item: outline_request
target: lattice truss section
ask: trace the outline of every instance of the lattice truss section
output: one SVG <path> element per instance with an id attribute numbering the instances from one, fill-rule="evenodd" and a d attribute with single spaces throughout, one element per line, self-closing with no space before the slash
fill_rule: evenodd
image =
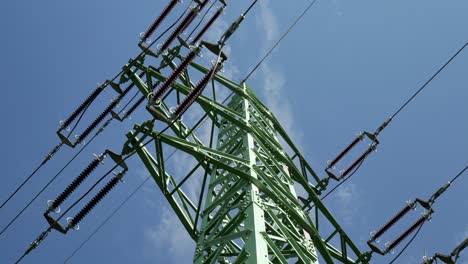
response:
<path id="1" fill-rule="evenodd" d="M 329 180 L 321 180 L 310 167 L 277 120 L 246 83 L 238 84 L 219 74 L 214 74 L 210 84 L 187 111 L 182 118 L 174 121 L 172 110 L 196 87 L 193 80 L 200 80 L 211 70 L 196 63 L 192 62 L 169 88 L 167 94 L 159 101 L 152 100 L 154 89 L 166 80 L 167 76 L 184 61 L 182 44 L 163 54 L 159 67 L 154 67 L 142 57 L 137 61 L 131 60 L 124 68 L 125 73 L 121 82 L 132 82 L 148 100 L 146 108 L 153 118 L 143 124 L 134 126 L 134 130 L 129 133 L 122 154 L 136 152 L 159 187 L 190 236 L 197 244 L 194 256 L 194 263 L 307 263 L 316 263 L 320 260 L 330 263 L 355 263 L 366 262 L 366 255 L 360 252 L 320 200 L 319 196 L 325 189 Z M 315 206 L 311 218 L 297 198 L 295 187 L 300 189 L 307 201 Z M 154 143 L 144 145 L 149 139 L 154 139 Z M 160 133 L 169 124 L 170 130 Z M 146 50 L 150 58 L 154 52 Z M 209 61 L 206 55 L 202 60 Z"/>

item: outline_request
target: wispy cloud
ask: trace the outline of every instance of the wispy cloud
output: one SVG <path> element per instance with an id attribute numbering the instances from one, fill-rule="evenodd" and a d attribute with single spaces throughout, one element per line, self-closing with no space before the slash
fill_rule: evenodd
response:
<path id="1" fill-rule="evenodd" d="M 344 13 L 341 6 L 342 6 L 341 2 L 338 0 L 332 0 L 332 3 L 334 10 L 333 9 L 334 15 L 339 16 L 343 16 Z"/>
<path id="2" fill-rule="evenodd" d="M 164 252 L 168 254 L 162 259 L 170 260 L 166 263 L 188 263 L 192 261 L 195 245 L 194 241 L 188 236 L 186 231 L 172 210 L 167 206 L 162 206 L 161 213 L 160 222 L 155 226 L 147 228 L 145 235 L 148 242 L 148 251 L 147 253 L 151 258 L 152 252 Z"/>
<path id="3" fill-rule="evenodd" d="M 277 65 L 273 64 L 270 59 L 266 59 L 260 68 L 260 76 L 262 83 L 262 91 L 266 100 L 266 104 L 275 115 L 292 138 L 297 142 L 301 140 L 302 135 L 294 127 L 294 116 L 291 109 L 291 105 L 286 96 L 285 87 L 287 83 L 286 78 Z M 279 28 L 277 18 L 273 11 L 269 0 L 259 2 L 259 15 L 257 19 L 257 27 L 260 32 L 263 32 L 264 41 L 261 56 L 265 54 L 279 37 Z"/>
<path id="4" fill-rule="evenodd" d="M 347 226 L 351 226 L 357 222 L 355 221 L 363 221 L 363 219 L 357 219 L 359 215 L 359 211 L 362 206 L 362 192 L 355 183 L 352 183 L 339 187 L 331 198 L 335 207 L 337 208 L 336 214 L 340 217 L 340 222 Z"/>

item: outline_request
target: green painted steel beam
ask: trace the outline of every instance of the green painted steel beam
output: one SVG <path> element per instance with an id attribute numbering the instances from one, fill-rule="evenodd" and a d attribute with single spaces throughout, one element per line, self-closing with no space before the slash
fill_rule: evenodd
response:
<path id="1" fill-rule="evenodd" d="M 156 119 L 134 126 L 134 131 L 127 134 L 127 140 L 123 152 L 129 154 L 136 152 L 187 231 L 197 244 L 193 263 L 287 263 L 291 261 L 303 263 L 318 263 L 319 257 L 326 263 L 367 263 L 370 257 L 359 250 L 320 199 L 319 195 L 326 189 L 329 180 L 319 178 L 278 121 L 247 84 L 238 84 L 218 74 L 213 75 L 212 92 L 205 92 L 194 101 L 198 111 L 184 115 L 194 120 L 183 119 L 172 123 L 170 110 L 194 89 L 193 82 L 210 70 L 196 63 L 192 64 L 172 86 L 159 105 L 148 102 L 158 113 Z M 143 95 L 149 95 L 154 84 L 166 80 L 165 73 L 147 64 L 144 59 L 131 61 L 124 68 L 127 80 L 134 83 Z M 168 149 L 174 149 L 195 161 L 182 175 L 177 169 L 178 164 L 164 160 Z M 294 187 L 297 183 L 305 190 L 308 201 L 315 205 L 316 218 L 314 222 L 302 208 L 303 204 L 298 200 Z M 163 56 L 164 64 L 174 69 L 183 58 L 180 54 L 182 48 L 178 46 Z M 234 94 L 228 103 L 223 103 L 217 94 L 214 85 Z M 193 198 L 191 181 L 198 181 L 201 187 Z M 155 139 L 154 150 L 142 146 L 147 139 Z M 162 134 L 154 128 L 162 128 L 171 124 L 170 130 Z M 144 79 L 138 76 L 138 72 L 146 72 Z M 330 227 L 326 234 L 321 225 Z M 208 132 L 199 132 L 208 126 Z"/>

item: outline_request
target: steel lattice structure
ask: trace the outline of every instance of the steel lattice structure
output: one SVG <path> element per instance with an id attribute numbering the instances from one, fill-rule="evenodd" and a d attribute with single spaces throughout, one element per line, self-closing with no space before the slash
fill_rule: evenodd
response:
<path id="1" fill-rule="evenodd" d="M 317 252 L 325 262 L 359 263 L 367 261 L 368 255 L 361 253 L 321 201 L 319 195 L 325 188 L 328 182 L 320 179 L 305 160 L 286 132 L 274 116 L 246 83 L 238 84 L 218 74 L 214 76 L 212 84 L 213 88 L 211 96 L 203 95 L 197 98 L 196 103 L 202 111 L 201 117 L 190 124 L 183 119 L 172 123 L 170 108 L 172 101 L 190 93 L 193 88 L 190 75 L 205 74 L 210 70 L 196 63 L 191 63 L 191 68 L 184 73 L 163 101 L 150 104 L 147 108 L 157 121 L 151 120 L 134 127 L 134 131 L 127 134 L 128 140 L 122 154 L 136 151 L 190 236 L 197 244 L 193 263 L 286 263 L 292 259 L 300 263 L 318 263 Z M 146 66 L 142 62 L 133 63 L 134 69 L 128 78 L 146 95 L 150 94 L 150 87 L 156 82 L 163 82 L 167 77 L 151 66 Z M 176 149 L 194 158 L 197 164 L 184 175 L 174 175 L 170 171 L 171 166 L 166 164 L 164 154 L 168 148 Z M 187 178 L 203 176 L 203 183 L 198 197 L 191 199 L 185 190 Z M 314 220 L 310 217 L 297 197 L 295 186 L 299 186 L 309 196 L 308 201 L 315 205 Z M 206 144 L 197 136 L 196 129 L 205 122 L 206 116 L 211 124 L 210 134 Z M 174 48 L 165 58 L 167 64 L 177 68 L 177 59 L 184 60 Z M 232 93 L 227 104 L 217 100 L 216 91 L 225 89 Z M 171 125 L 172 132 L 162 133 L 154 129 L 161 123 Z M 151 150 L 142 144 L 149 138 L 154 138 L 155 150 Z M 146 81 L 138 76 L 139 71 L 146 73 Z M 323 225 L 328 226 L 327 234 L 318 227 Z M 202 175 L 194 176 L 199 168 L 203 171 Z M 337 245 L 333 246 L 331 241 L 336 241 Z M 291 150 L 289 155 L 284 149 Z"/>
<path id="2" fill-rule="evenodd" d="M 189 43 L 180 36 L 209 1 L 197 2 L 157 51 L 143 44 L 177 2 L 173 0 L 164 12 L 144 35 L 139 45 L 143 52 L 123 67 L 118 79 L 108 80 L 93 92 L 62 125 L 57 133 L 62 141 L 51 153 L 46 161 L 52 157 L 63 144 L 75 148 L 109 115 L 113 116 L 98 129 L 91 141 L 114 120 L 123 121 L 144 102 L 151 119 L 139 125 L 126 135 L 127 139 L 120 154 L 107 149 L 91 163 L 55 200 L 51 200 L 48 209 L 44 214 L 50 226 L 29 246 L 19 261 L 39 245 L 53 229 L 65 234 L 72 229 L 110 192 L 129 169 L 124 160 L 137 154 L 176 214 L 189 235 L 196 242 L 193 263 L 318 263 L 322 260 L 326 263 L 368 263 L 371 253 L 362 253 L 352 241 L 322 202 L 320 196 L 327 186 L 330 178 L 320 179 L 305 159 L 279 122 L 245 82 L 237 83 L 219 73 L 228 57 L 223 51 L 224 44 L 236 30 L 244 18 L 244 13 L 230 26 L 217 43 L 200 41 L 203 35 L 225 8 L 225 3 L 198 33 L 193 42 Z M 93 186 L 95 186 L 117 167 L 121 169 L 74 217 L 70 217 L 67 226 L 61 226 L 59 222 L 87 193 L 57 218 L 50 217 L 50 213 L 59 211 L 60 206 L 91 173 L 107 155 L 117 164 Z M 111 86 L 119 95 L 72 143 L 63 130 L 81 115 L 106 86 Z M 115 112 L 115 108 L 135 86 L 139 90 L 140 98 L 123 114 Z M 210 69 L 195 61 L 202 53 L 215 55 Z M 171 150 L 183 153 L 184 157 L 169 163 L 167 157 Z M 201 183 L 194 190 L 193 181 Z M 182 173 L 181 167 L 190 167 Z M 255 0 L 246 11 L 253 7 Z"/>

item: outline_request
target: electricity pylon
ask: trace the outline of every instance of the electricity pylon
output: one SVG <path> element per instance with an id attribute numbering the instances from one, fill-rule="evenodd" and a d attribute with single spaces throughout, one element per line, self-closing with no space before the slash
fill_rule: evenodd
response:
<path id="1" fill-rule="evenodd" d="M 218 73 L 213 76 L 211 95 L 200 95 L 190 110 L 197 107 L 199 118 L 194 120 L 178 119 L 174 122 L 170 106 L 176 104 L 179 98 L 190 93 L 194 86 L 190 80 L 192 75 L 208 74 L 209 69 L 192 62 L 189 68 L 172 87 L 170 93 L 160 102 L 149 102 L 147 109 L 155 118 L 140 125 L 135 125 L 134 130 L 128 134 L 123 153 L 136 152 L 148 171 L 152 176 L 190 236 L 196 243 L 193 263 L 289 263 L 318 263 L 321 258 L 327 263 L 366 263 L 370 255 L 361 253 L 319 198 L 319 194 L 325 189 L 327 182 L 318 177 L 303 157 L 279 122 L 246 83 L 236 83 Z M 166 77 L 153 68 L 142 63 L 133 63 L 135 70 L 147 73 L 147 82 L 143 81 L 136 73 L 128 78 L 146 95 L 155 81 L 164 81 Z M 187 182 L 196 177 L 202 184 L 196 197 L 190 196 Z M 168 164 L 166 157 L 172 148 L 184 153 L 186 159 L 179 158 L 173 165 Z M 205 117 L 211 123 L 208 139 L 203 140 L 197 131 L 205 124 Z M 176 67 L 176 59 L 184 60 L 178 53 L 171 53 L 165 57 L 167 64 Z M 188 157 L 196 161 L 185 175 L 177 175 L 173 172 L 190 163 Z M 314 221 L 308 214 L 303 203 L 314 206 Z M 300 188 L 307 198 L 299 202 L 295 187 Z M 155 139 L 154 151 L 143 143 L 150 139 Z M 232 93 L 222 102 L 219 93 L 226 90 Z M 170 126 L 171 131 L 162 133 L 155 128 Z M 185 116 L 194 116 L 186 112 Z"/>
<path id="2" fill-rule="evenodd" d="M 60 133 L 63 144 L 73 147 L 82 142 L 104 119 L 109 113 L 113 116 L 98 131 L 96 135 L 104 129 L 112 119 L 123 121 L 147 99 L 146 109 L 153 117 L 127 134 L 127 139 L 120 155 L 108 150 L 94 160 L 65 190 L 57 199 L 51 202 L 45 216 L 50 225 L 28 248 L 19 261 L 37 247 L 53 228 L 65 234 L 79 223 L 115 186 L 128 169 L 125 160 L 136 153 L 140 158 L 192 239 L 197 243 L 193 259 L 193 263 L 317 263 L 321 260 L 327 263 L 368 263 L 371 253 L 361 253 L 322 202 L 319 195 L 327 188 L 329 178 L 320 179 L 316 174 L 274 116 L 244 81 L 237 83 L 219 74 L 228 58 L 222 48 L 239 26 L 256 1 L 230 26 L 216 44 L 199 40 L 225 8 L 220 7 L 193 40 L 183 39 L 180 35 L 209 1 L 196 1 L 198 5 L 191 9 L 156 52 L 143 44 L 178 1 L 173 0 L 144 35 L 139 45 L 144 52 L 124 66 L 117 82 L 107 80 L 105 86 L 109 85 L 120 94 L 73 143 Z M 116 164 L 109 172 L 119 166 L 123 169 L 74 217 L 69 218 L 68 226 L 61 226 L 58 222 L 65 214 L 56 219 L 49 216 L 81 183 L 101 161 L 108 154 Z M 120 101 L 133 87 L 137 87 L 142 96 L 122 117 L 113 110 Z M 63 127 L 69 125 L 104 88 L 100 87 L 64 122 Z M 202 53 L 215 55 L 211 70 L 193 61 Z M 182 152 L 185 157 L 169 164 L 167 155 L 172 150 Z M 209 127 L 208 136 L 199 131 L 201 127 Z M 298 199 L 296 188 L 307 198 Z M 193 181 L 200 183 L 199 188 L 193 188 Z M 190 166 L 185 174 L 180 168 Z M 172 47 L 177 37 L 179 45 Z M 313 219 L 308 213 L 313 208 Z M 121 89 L 122 84 L 128 84 L 127 88 Z M 205 89 L 211 81 L 211 89 Z M 192 83 L 194 79 L 199 79 L 197 84 Z M 154 149 L 148 144 L 154 142 Z M 232 93 L 226 97 L 226 91 Z"/>

